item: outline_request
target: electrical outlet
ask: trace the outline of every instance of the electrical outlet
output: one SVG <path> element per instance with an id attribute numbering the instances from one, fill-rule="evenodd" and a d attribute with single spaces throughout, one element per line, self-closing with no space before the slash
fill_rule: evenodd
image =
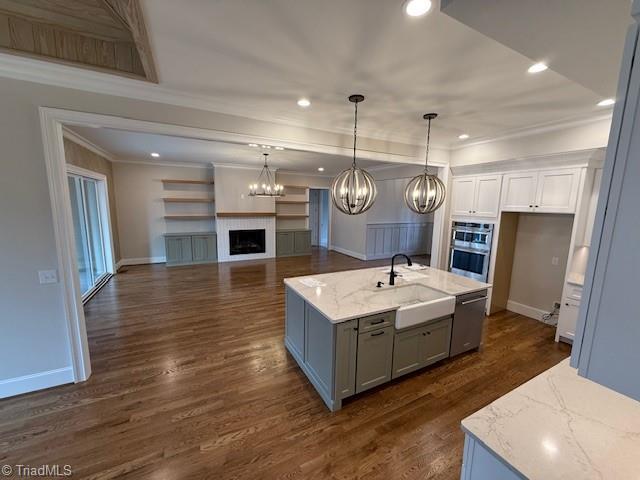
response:
<path id="1" fill-rule="evenodd" d="M 53 284 L 58 282 L 57 274 L 57 270 L 41 270 L 43 271 L 38 271 L 38 276 L 40 285 L 41 284 Z"/>
<path id="2" fill-rule="evenodd" d="M 553 266 L 558 266 L 559 264 L 559 257 L 555 256 L 553 257 L 551 262 Z"/>
<path id="3" fill-rule="evenodd" d="M 554 302 L 554 309 L 558 309 L 562 306 L 561 305 L 559 302 Z"/>

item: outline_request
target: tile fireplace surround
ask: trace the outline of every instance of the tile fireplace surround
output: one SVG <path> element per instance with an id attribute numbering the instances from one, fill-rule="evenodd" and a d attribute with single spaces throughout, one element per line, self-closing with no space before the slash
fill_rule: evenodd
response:
<path id="1" fill-rule="evenodd" d="M 244 216 L 240 217 L 230 217 L 226 216 L 216 218 L 218 258 L 219 262 L 235 261 L 270 258 L 275 257 L 275 229 L 276 221 L 274 216 L 270 217 L 259 216 L 253 217 Z M 256 230 L 259 229 L 265 229 L 265 243 L 266 248 L 264 253 L 246 254 L 230 255 L 229 234 L 229 230 Z"/>

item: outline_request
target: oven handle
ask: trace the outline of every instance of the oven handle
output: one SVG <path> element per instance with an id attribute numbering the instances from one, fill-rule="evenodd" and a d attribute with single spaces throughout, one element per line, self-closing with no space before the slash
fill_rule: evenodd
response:
<path id="1" fill-rule="evenodd" d="M 473 253 L 478 254 L 487 255 L 491 254 L 489 249 L 486 250 L 482 249 L 474 249 L 464 248 L 453 245 L 452 247 L 451 245 L 451 250 L 456 250 L 463 251 L 469 253 Z"/>

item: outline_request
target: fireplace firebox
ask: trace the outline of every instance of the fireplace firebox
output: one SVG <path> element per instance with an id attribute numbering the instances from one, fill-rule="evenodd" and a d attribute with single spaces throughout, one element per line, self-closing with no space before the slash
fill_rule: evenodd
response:
<path id="1" fill-rule="evenodd" d="M 241 255 L 262 253 L 266 253 L 265 229 L 257 229 L 253 230 L 229 230 L 229 239 L 230 255 Z"/>

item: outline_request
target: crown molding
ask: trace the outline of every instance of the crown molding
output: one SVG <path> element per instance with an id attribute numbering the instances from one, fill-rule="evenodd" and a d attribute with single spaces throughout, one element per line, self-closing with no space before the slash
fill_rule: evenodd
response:
<path id="1" fill-rule="evenodd" d="M 62 128 L 63 132 L 63 137 L 80 146 L 112 162 L 117 162 L 118 160 L 113 154 L 101 147 L 95 144 L 84 137 L 69 129 L 63 126 Z"/>
<path id="2" fill-rule="evenodd" d="M 605 147 L 565 152 L 512 158 L 512 159 L 474 164 L 451 166 L 451 171 L 454 176 L 473 175 L 488 173 L 501 173 L 530 170 L 544 168 L 583 167 L 595 167 L 602 163 L 605 152 Z"/>
<path id="3" fill-rule="evenodd" d="M 280 169 L 277 172 L 284 175 L 314 177 L 325 178 L 329 178 L 329 179 L 334 177 L 334 175 L 317 173 L 313 172 L 309 173 L 297 172 L 288 170 Z"/>
<path id="4" fill-rule="evenodd" d="M 499 136 L 487 137 L 471 140 L 455 146 L 450 147 L 450 151 L 456 151 L 474 146 L 512 139 L 537 135 L 591 124 L 612 119 L 612 112 L 599 115 L 592 117 L 573 119 L 568 119 L 563 121 L 547 123 L 521 129 L 515 129 Z"/>
<path id="5" fill-rule="evenodd" d="M 128 164 L 141 165 L 153 167 L 155 166 L 160 167 L 168 167 L 191 168 L 203 168 L 205 169 L 213 166 L 209 163 L 204 163 L 186 162 L 182 163 L 174 162 L 150 161 L 143 160 L 137 159 L 122 159 L 118 158 L 111 161 L 115 164 Z"/>

